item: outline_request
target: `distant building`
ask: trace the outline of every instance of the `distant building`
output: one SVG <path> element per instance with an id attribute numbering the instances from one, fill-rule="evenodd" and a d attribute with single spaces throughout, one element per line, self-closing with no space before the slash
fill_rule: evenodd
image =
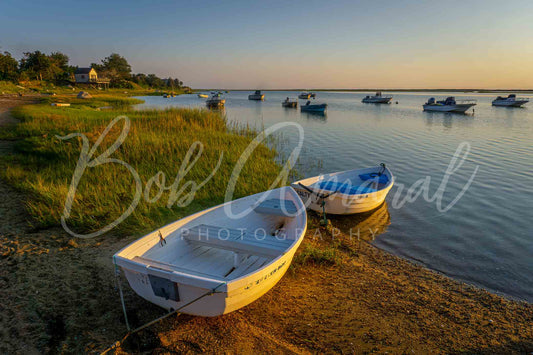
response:
<path id="1" fill-rule="evenodd" d="M 99 87 L 108 88 L 110 80 L 105 78 L 98 78 L 98 74 L 94 68 L 76 68 L 74 75 L 75 80 L 75 84 L 84 84 L 92 86 Z"/>

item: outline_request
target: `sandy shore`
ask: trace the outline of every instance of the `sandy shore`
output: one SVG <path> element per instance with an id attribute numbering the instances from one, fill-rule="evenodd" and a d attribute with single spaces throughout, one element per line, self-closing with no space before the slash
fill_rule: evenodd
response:
<path id="1" fill-rule="evenodd" d="M 129 338 L 118 352 L 231 352 L 246 353 L 258 351 L 280 353 L 351 352 L 366 353 L 533 353 L 533 305 L 511 301 L 450 279 L 373 247 L 368 241 L 371 237 L 369 230 L 386 230 L 389 220 L 386 204 L 371 213 L 354 219 L 333 218 L 331 224 L 342 232 L 335 238 L 319 227 L 317 215 L 310 214 L 309 231 L 300 251 L 308 245 L 317 248 L 335 248 L 338 258 L 337 264 L 316 265 L 312 262 L 297 262 L 275 288 L 250 306 L 228 315 L 214 318 L 201 318 L 182 315 L 165 320 Z M 124 336 L 126 331 L 114 278 L 111 257 L 115 251 L 136 238 L 121 238 L 111 235 L 87 241 L 72 238 L 61 229 L 33 230 L 24 209 L 24 196 L 0 181 L 0 337 L 0 353 L 83 352 L 100 352 Z M 141 299 L 123 281 L 130 322 L 136 327 L 163 314 L 163 310 Z M 0 98 L 0 124 L 15 123 L 6 110 L 23 101 Z M 0 154 L 10 154 L 13 142 L 0 142 Z M 360 228 L 361 240 L 348 237 L 348 228 Z"/>

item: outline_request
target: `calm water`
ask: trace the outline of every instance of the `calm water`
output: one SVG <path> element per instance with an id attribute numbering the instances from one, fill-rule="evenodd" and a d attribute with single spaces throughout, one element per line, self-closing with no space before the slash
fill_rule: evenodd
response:
<path id="1" fill-rule="evenodd" d="M 291 121 L 301 124 L 305 131 L 304 144 L 297 169 L 306 176 L 370 166 L 385 162 L 396 176 L 396 183 L 387 198 L 387 204 L 373 213 L 363 216 L 344 217 L 341 224 L 382 231 L 373 242 L 379 247 L 453 277 L 505 295 L 533 302 L 533 113 L 533 102 L 523 108 L 500 108 L 489 105 L 495 94 L 449 94 L 459 98 L 473 98 L 478 100 L 474 115 L 464 115 L 423 112 L 421 106 L 429 96 L 446 97 L 444 93 L 392 93 L 398 104 L 382 105 L 364 104 L 360 101 L 367 93 L 318 92 L 317 102 L 328 102 L 328 113 L 324 116 L 306 114 L 294 109 L 283 109 L 280 103 L 286 96 L 297 97 L 296 92 L 265 92 L 267 101 L 257 102 L 246 99 L 249 92 L 232 92 L 226 95 L 226 115 L 230 121 L 245 122 L 258 128 L 267 127 L 278 122 Z M 447 212 L 440 212 L 435 202 L 428 202 L 422 196 L 398 209 L 394 200 L 396 195 L 404 200 L 408 188 L 419 180 L 430 176 L 429 197 L 433 196 L 441 183 L 455 151 L 462 142 L 469 142 L 471 150 L 463 165 L 450 177 L 443 194 L 443 207 L 449 204 L 461 191 L 474 171 L 479 167 L 470 187 L 458 202 Z M 142 97 L 147 102 L 140 107 L 184 106 L 204 107 L 204 100 L 194 95 L 185 95 L 174 98 Z M 297 133 L 294 128 L 282 133 L 282 150 L 291 151 L 296 144 Z"/>

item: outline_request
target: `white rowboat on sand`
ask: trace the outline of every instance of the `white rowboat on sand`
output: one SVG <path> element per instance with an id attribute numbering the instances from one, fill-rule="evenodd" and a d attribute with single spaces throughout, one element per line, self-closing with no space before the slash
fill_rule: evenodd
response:
<path id="1" fill-rule="evenodd" d="M 384 202 L 385 198 L 392 187 L 394 183 L 394 177 L 389 169 L 383 164 L 379 166 L 363 169 L 357 169 L 312 177 L 297 181 L 291 184 L 300 196 L 308 208 L 318 212 L 322 212 L 324 206 L 326 213 L 341 215 L 360 213 L 369 211 L 378 207 Z M 325 206 L 321 204 L 325 201 Z"/>
<path id="2" fill-rule="evenodd" d="M 176 310 L 186 305 L 180 312 L 200 316 L 216 316 L 231 312 L 247 305 L 260 297 L 274 286 L 286 272 L 298 247 L 302 241 L 306 230 L 307 218 L 304 205 L 295 190 L 290 187 L 284 187 L 232 201 L 197 213 L 172 223 L 137 240 L 114 255 L 114 261 L 123 271 L 132 289 L 143 298 L 168 310 Z M 214 294 L 202 298 L 210 292 Z"/>

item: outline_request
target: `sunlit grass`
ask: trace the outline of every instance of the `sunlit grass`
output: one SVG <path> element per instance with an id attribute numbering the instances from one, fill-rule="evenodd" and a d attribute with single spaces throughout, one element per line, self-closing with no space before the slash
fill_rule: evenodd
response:
<path id="1" fill-rule="evenodd" d="M 27 193 L 26 206 L 36 227 L 49 227 L 59 225 L 68 189 L 81 149 L 81 138 L 61 140 L 57 137 L 77 132 L 85 134 L 92 147 L 109 123 L 118 116 L 125 115 L 131 120 L 131 129 L 125 141 L 110 157 L 126 162 L 138 172 L 142 182 L 143 196 L 134 212 L 115 230 L 121 233 L 138 233 L 148 231 L 178 218 L 223 202 L 226 188 L 236 162 L 255 135 L 249 128 L 228 127 L 224 118 L 217 113 L 199 109 L 132 110 L 123 105 L 133 103 L 135 99 L 101 95 L 92 100 L 54 98 L 71 102 L 71 107 L 52 107 L 48 100 L 44 104 L 20 106 L 12 114 L 22 122 L 0 133 L 17 139 L 14 155 L 2 157 L 1 176 L 12 185 Z M 68 223 L 69 227 L 79 233 L 86 233 L 99 230 L 117 218 L 128 208 L 135 194 L 136 186 L 131 174 L 124 166 L 117 164 L 104 164 L 86 170 L 80 182 Z M 165 190 L 157 201 L 150 203 L 145 201 L 146 182 L 159 171 L 167 177 L 164 186 L 168 187 L 175 182 L 181 165 L 188 150 L 196 142 L 200 142 L 203 147 L 203 153 L 183 178 L 177 182 L 178 190 L 190 180 L 198 184 L 209 177 L 222 155 L 220 167 L 209 182 L 197 191 L 192 202 L 186 206 L 179 206 L 180 197 L 168 208 L 170 191 Z M 280 171 L 280 166 L 274 162 L 275 152 L 261 144 L 246 163 L 239 178 L 234 197 L 237 198 L 266 190 Z M 117 139 L 124 125 L 123 120 L 114 127 L 96 150 L 93 159 L 103 153 Z M 154 185 L 147 197 L 152 200 L 157 194 L 158 190 Z M 114 108 L 99 110 L 103 106 L 114 106 Z M 188 186 L 182 196 L 192 189 Z"/>
<path id="2" fill-rule="evenodd" d="M 339 261 L 336 248 L 331 247 L 321 248 L 317 246 L 308 244 L 304 248 L 300 253 L 295 256 L 294 263 L 296 265 L 302 265 L 309 264 L 324 265 L 329 266 L 336 265 Z"/>

